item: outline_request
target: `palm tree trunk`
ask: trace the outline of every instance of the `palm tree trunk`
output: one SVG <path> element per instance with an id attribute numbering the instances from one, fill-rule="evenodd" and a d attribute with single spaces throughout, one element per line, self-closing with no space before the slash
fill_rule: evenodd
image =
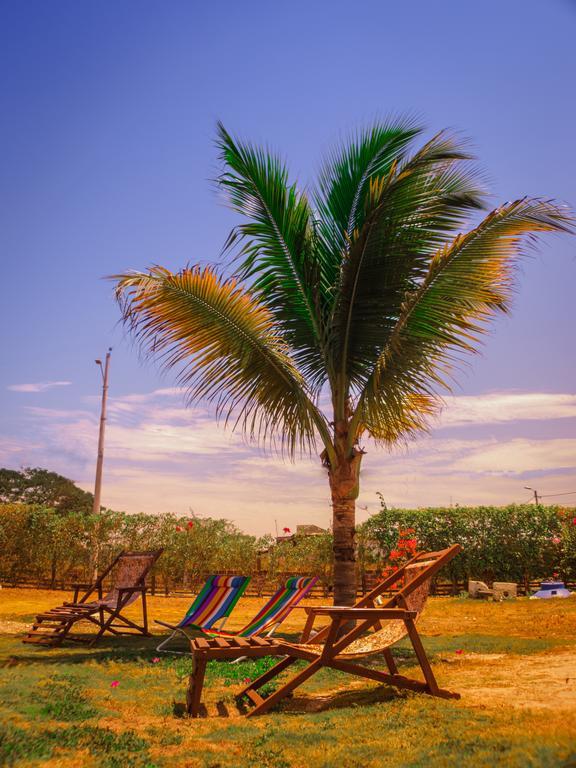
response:
<path id="1" fill-rule="evenodd" d="M 360 465 L 363 453 L 355 448 L 346 455 L 344 445 L 337 438 L 335 447 L 338 458 L 338 466 L 329 469 L 329 478 L 333 511 L 334 591 L 334 605 L 352 606 L 356 599 L 357 587 L 355 533 L 355 503 L 359 490 L 359 477 Z"/>
<path id="2" fill-rule="evenodd" d="M 349 606 L 354 604 L 356 596 L 355 526 L 355 500 L 343 498 L 333 491 L 332 496 L 333 515 L 334 587 L 334 605 Z"/>

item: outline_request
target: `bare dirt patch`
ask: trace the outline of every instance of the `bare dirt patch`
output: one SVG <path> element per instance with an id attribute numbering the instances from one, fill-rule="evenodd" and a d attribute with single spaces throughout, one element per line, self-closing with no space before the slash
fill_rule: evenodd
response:
<path id="1" fill-rule="evenodd" d="M 28 627 L 28 625 L 24 623 L 16 621 L 12 621 L 4 619 L 0 619 L 0 634 L 17 634 L 25 632 Z"/>
<path id="2" fill-rule="evenodd" d="M 451 689 L 461 691 L 463 695 L 462 702 L 470 706 L 480 706 L 484 708 L 542 709 L 567 710 L 576 720 L 576 652 L 572 650 L 560 650 L 553 653 L 518 656 L 495 654 L 469 654 L 449 672 Z"/>

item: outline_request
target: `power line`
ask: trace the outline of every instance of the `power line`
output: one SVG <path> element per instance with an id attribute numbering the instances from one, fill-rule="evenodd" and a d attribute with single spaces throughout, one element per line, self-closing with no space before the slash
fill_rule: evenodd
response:
<path id="1" fill-rule="evenodd" d="M 573 492 L 567 492 L 551 494 L 541 495 L 541 498 L 547 498 L 559 496 L 570 495 L 575 495 L 576 491 L 571 491 Z"/>

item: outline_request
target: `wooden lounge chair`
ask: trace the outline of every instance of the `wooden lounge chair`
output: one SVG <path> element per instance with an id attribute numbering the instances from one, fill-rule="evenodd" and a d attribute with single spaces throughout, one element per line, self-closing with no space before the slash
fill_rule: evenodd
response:
<path id="1" fill-rule="evenodd" d="M 92 585 L 74 584 L 75 590 L 73 601 L 65 603 L 37 616 L 32 628 L 23 640 L 24 643 L 32 643 L 50 646 L 59 646 L 66 639 L 76 642 L 82 642 L 94 645 L 105 632 L 120 635 L 141 634 L 149 637 L 147 615 L 145 578 L 163 550 L 158 550 L 147 552 L 121 552 L 111 564 Z M 81 621 L 86 621 L 98 626 L 98 631 L 94 636 L 80 637 L 70 634 L 75 624 Z M 142 597 L 142 626 L 122 615 L 124 609 Z M 103 596 L 103 582 L 110 574 L 113 585 L 107 594 Z M 79 600 L 79 594 L 81 589 L 88 589 Z M 97 593 L 97 599 L 87 600 L 93 593 Z"/>
<path id="2" fill-rule="evenodd" d="M 444 698 L 459 698 L 459 694 L 442 689 L 438 686 L 415 625 L 428 596 L 432 579 L 444 565 L 454 558 L 461 549 L 459 544 L 441 551 L 419 554 L 358 601 L 354 607 L 306 607 L 308 617 L 301 642 L 297 644 L 275 639 L 267 639 L 265 647 L 245 649 L 237 646 L 238 638 L 232 640 L 226 645 L 222 639 L 206 640 L 201 638 L 191 643 L 195 664 L 188 691 L 188 711 L 191 716 L 197 716 L 200 710 L 201 694 L 206 664 L 210 659 L 272 655 L 283 656 L 282 660 L 267 672 L 244 687 L 237 697 L 247 696 L 255 706 L 246 715 L 262 714 L 325 666 L 402 688 Z M 424 677 L 424 681 L 415 680 L 399 674 L 390 647 L 404 636 L 409 637 Z M 258 690 L 299 660 L 307 661 L 306 666 L 265 699 Z M 357 662 L 372 655 L 383 658 L 388 671 L 381 671 Z M 384 592 L 388 592 L 401 578 L 405 583 L 378 607 L 376 602 Z M 328 625 L 313 634 L 314 621 L 319 616 L 325 616 L 331 620 Z M 355 622 L 354 628 L 342 634 L 342 630 L 351 622 Z"/>
<path id="3" fill-rule="evenodd" d="M 187 631 L 197 632 L 209 631 L 216 623 L 220 622 L 219 630 L 223 629 L 227 619 L 248 585 L 251 577 L 214 575 L 209 577 L 198 595 L 189 608 L 183 619 L 176 625 L 155 619 L 156 623 L 172 630 L 171 634 L 159 644 L 156 650 L 160 652 L 183 653 L 175 650 L 167 650 L 166 646 L 179 634 L 184 636 L 188 642 L 191 638 Z"/>

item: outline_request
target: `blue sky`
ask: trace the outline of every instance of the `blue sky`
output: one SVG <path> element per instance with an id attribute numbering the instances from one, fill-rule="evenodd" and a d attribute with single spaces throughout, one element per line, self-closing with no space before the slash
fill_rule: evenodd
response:
<path id="1" fill-rule="evenodd" d="M 0 93 L 4 112 L 0 127 L 0 257 L 2 261 L 2 344 L 0 461 L 4 466 L 43 465 L 92 486 L 96 433 L 98 372 L 92 361 L 113 346 L 109 456 L 105 468 L 104 502 L 136 512 L 140 509 L 226 515 L 248 530 L 271 530 L 276 515 L 286 523 L 328 521 L 327 482 L 313 462 L 283 466 L 217 431 L 207 411 L 184 412 L 172 381 L 141 360 L 118 324 L 118 313 L 106 275 L 159 263 L 175 269 L 187 263 L 215 261 L 235 217 L 222 206 L 210 182 L 218 170 L 213 140 L 217 118 L 235 133 L 281 150 L 302 186 L 313 180 L 322 153 L 349 131 L 374 117 L 403 112 L 418 115 L 431 131 L 450 126 L 469 136 L 494 193 L 494 204 L 530 193 L 576 203 L 573 84 L 575 69 L 576 4 L 568 1 L 395 3 L 365 2 L 218 3 L 129 1 L 88 3 L 4 0 L 0 5 Z M 575 377 L 573 288 L 576 271 L 574 240 L 550 237 L 523 267 L 513 315 L 498 322 L 482 353 L 463 377 L 455 401 L 433 433 L 408 451 L 391 456 L 371 450 L 366 460 L 364 506 L 373 511 L 378 489 L 394 504 L 507 502 L 528 497 L 522 486 L 536 484 L 543 493 L 576 490 Z M 223 491 L 237 484 L 241 498 Z M 461 420 L 449 420 L 451 407 Z"/>

